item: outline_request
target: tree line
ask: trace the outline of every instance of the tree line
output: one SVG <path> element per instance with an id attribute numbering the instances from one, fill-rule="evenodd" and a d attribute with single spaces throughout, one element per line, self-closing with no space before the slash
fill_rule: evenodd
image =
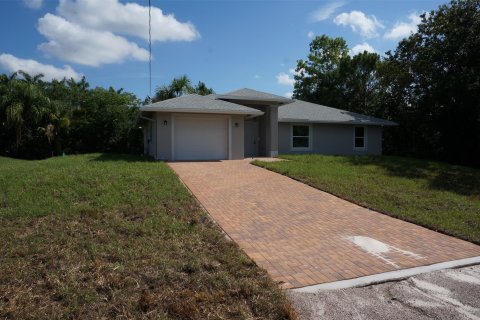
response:
<path id="1" fill-rule="evenodd" d="M 0 74 L 0 154 L 4 155 L 29 159 L 37 159 L 65 153 L 112 152 L 142 152 L 142 134 L 136 123 L 140 103 L 134 94 L 111 88 L 90 88 L 89 84 L 84 77 L 79 81 L 65 79 L 61 80 L 43 81 L 43 75 L 31 75 L 21 71 L 10 75 Z"/>
<path id="2" fill-rule="evenodd" d="M 317 37 L 311 42 L 308 58 L 298 61 L 295 76 L 294 98 L 384 118 L 397 122 L 399 126 L 385 130 L 384 139 L 384 153 L 437 159 L 464 164 L 480 166 L 480 54 L 480 0 L 454 0 L 433 11 L 424 14 L 416 32 L 400 42 L 393 52 L 387 52 L 384 58 L 375 53 L 364 52 L 351 57 L 346 42 L 341 38 L 331 38 L 325 35 Z"/>

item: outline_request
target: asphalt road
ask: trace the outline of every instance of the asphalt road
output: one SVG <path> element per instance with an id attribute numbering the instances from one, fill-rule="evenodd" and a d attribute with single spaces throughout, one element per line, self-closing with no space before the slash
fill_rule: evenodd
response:
<path id="1" fill-rule="evenodd" d="M 352 319 L 378 320 L 395 319 L 476 319 L 480 320 L 480 265 L 469 267 L 443 270 L 419 275 L 401 281 L 391 282 L 359 288 L 353 288 L 315 293 L 301 293 L 289 291 L 288 295 L 292 300 L 300 319 L 337 319 L 341 320 Z"/>

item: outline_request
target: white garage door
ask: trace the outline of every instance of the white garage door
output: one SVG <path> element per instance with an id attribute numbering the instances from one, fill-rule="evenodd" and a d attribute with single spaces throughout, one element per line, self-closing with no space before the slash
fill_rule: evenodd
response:
<path id="1" fill-rule="evenodd" d="M 176 117 L 174 128 L 174 152 L 175 160 L 217 160 L 228 159 L 228 119 L 216 117 Z"/>

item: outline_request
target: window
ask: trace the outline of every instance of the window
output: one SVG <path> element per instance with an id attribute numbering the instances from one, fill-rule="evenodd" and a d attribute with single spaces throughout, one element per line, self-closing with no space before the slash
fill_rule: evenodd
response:
<path id="1" fill-rule="evenodd" d="M 354 130 L 354 148 L 357 149 L 365 149 L 366 147 L 366 128 L 364 127 L 355 127 Z"/>
<path id="2" fill-rule="evenodd" d="M 310 146 L 311 141 L 310 136 L 310 126 L 306 125 L 292 125 L 292 149 L 302 150 L 306 150 L 310 149 L 311 145 Z"/>

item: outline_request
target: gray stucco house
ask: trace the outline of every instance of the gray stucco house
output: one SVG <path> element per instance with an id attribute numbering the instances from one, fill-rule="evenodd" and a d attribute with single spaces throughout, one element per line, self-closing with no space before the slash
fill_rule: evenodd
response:
<path id="1" fill-rule="evenodd" d="M 279 154 L 298 153 L 312 153 L 341 155 L 370 154 L 378 155 L 382 153 L 382 127 L 397 125 L 390 121 L 298 100 L 294 100 L 271 94 L 248 89 L 242 89 L 224 94 L 213 94 L 205 96 L 190 94 L 141 107 L 141 118 L 144 130 L 144 151 L 156 159 L 170 161 L 240 159 L 247 157 L 267 156 L 274 157 Z"/>

